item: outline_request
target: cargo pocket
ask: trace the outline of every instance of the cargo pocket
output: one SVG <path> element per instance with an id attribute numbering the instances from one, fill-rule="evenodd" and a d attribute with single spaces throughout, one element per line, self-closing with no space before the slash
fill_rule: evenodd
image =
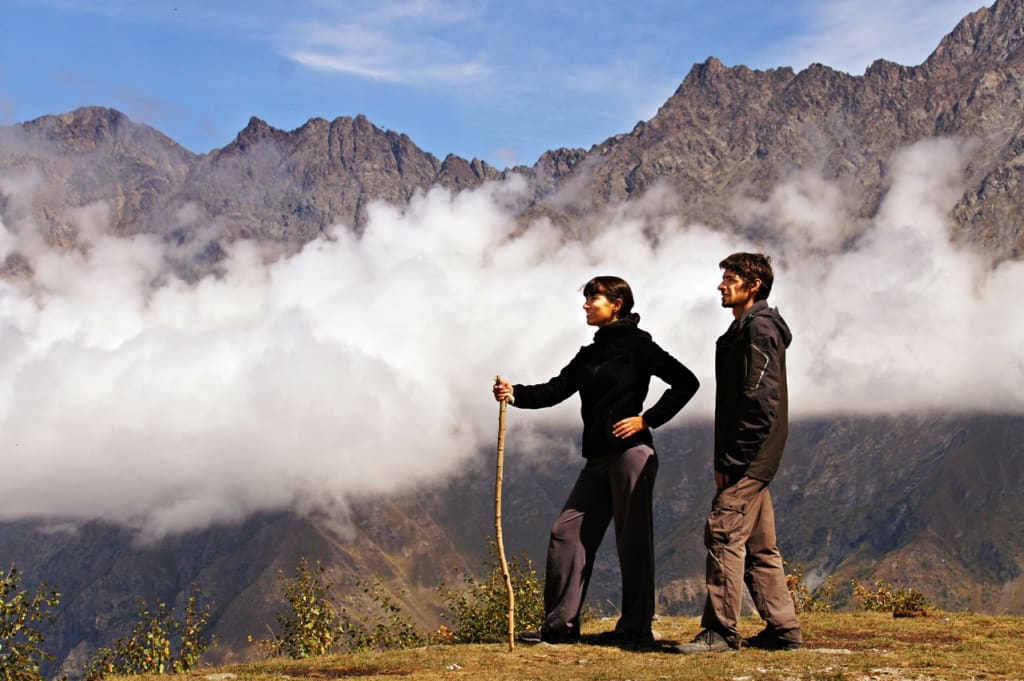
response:
<path id="1" fill-rule="evenodd" d="M 714 545 L 727 545 L 742 527 L 748 504 L 746 500 L 735 497 L 726 491 L 715 502 L 706 524 L 704 541 L 706 548 L 710 549 Z"/>

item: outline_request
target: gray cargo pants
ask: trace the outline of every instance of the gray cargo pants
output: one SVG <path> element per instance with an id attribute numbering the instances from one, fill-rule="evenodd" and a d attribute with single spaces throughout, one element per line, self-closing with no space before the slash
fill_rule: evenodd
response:
<path id="1" fill-rule="evenodd" d="M 622 610 L 616 629 L 619 633 L 641 635 L 650 631 L 655 606 L 652 496 L 659 463 L 654 449 L 640 444 L 619 454 L 587 460 L 551 532 L 547 558 L 544 593 L 546 618 L 544 628 L 558 634 L 578 632 L 580 611 L 585 598 L 593 567 L 593 561 L 610 521 L 614 519 L 615 535 L 622 580 Z"/>
<path id="2" fill-rule="evenodd" d="M 795 642 L 803 641 L 793 601 L 787 587 L 782 557 L 776 543 L 774 511 L 766 482 L 743 476 L 734 484 L 719 491 L 713 501 L 705 529 L 707 598 L 701 624 L 702 628 L 719 632 L 734 647 L 739 647 L 742 641 L 737 625 L 741 610 L 743 585 L 746 583 L 756 608 L 770 630 L 779 634 L 781 638 Z"/>

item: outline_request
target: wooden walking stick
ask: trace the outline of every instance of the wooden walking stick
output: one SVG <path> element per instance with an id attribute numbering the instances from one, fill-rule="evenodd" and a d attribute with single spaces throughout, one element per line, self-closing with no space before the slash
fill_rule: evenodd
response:
<path id="1" fill-rule="evenodd" d="M 515 646 L 514 629 L 514 593 L 509 569 L 503 544 L 501 504 L 503 473 L 504 445 L 507 401 L 503 399 L 499 405 L 499 413 L 495 494 L 495 522 L 496 540 L 500 565 L 508 596 L 508 603 L 507 622 L 509 651 L 513 651 Z M 500 382 L 500 376 L 496 376 L 496 382 Z"/>

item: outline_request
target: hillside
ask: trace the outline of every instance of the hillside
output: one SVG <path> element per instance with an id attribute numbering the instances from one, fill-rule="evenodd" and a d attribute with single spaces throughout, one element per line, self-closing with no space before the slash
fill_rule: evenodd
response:
<path id="1" fill-rule="evenodd" d="M 353 613 L 371 609 L 359 586 L 377 574 L 423 632 L 444 622 L 437 586 L 452 579 L 455 569 L 477 569 L 486 556 L 486 538 L 493 533 L 493 453 L 480 453 L 473 470 L 460 480 L 396 498 L 361 504 L 341 533 L 335 524 L 281 513 L 251 518 L 243 524 L 187 533 L 155 544 L 139 544 L 131 532 L 95 521 L 73 530 L 25 522 L 0 524 L 0 541 L 5 557 L 32 579 L 56 584 L 65 597 L 49 639 L 59 656 L 84 661 L 98 644 L 108 644 L 133 622 L 140 596 L 183 605 L 193 581 L 217 604 L 209 626 L 222 642 L 211 659 L 229 660 L 250 654 L 245 637 L 262 636 L 283 604 L 277 580 L 278 570 L 292 574 L 300 556 L 327 564 L 340 596 Z M 843 595 L 852 576 L 866 583 L 878 579 L 919 590 L 945 610 L 1024 614 L 1020 566 L 1024 560 L 1024 530 L 1013 513 L 1024 504 L 1024 458 L 992 458 L 989 451 L 1022 451 L 1023 418 L 974 416 L 822 420 L 795 424 L 782 470 L 773 488 L 781 547 L 789 563 L 801 565 L 811 587 L 830 575 Z M 662 459 L 655 500 L 659 614 L 697 615 L 703 600 L 702 522 L 710 496 L 710 428 L 697 426 L 667 431 L 658 443 Z M 576 459 L 554 459 L 545 465 L 525 464 L 510 442 L 504 496 L 504 535 L 509 554 L 528 554 L 541 570 L 547 530 L 579 465 Z M 614 613 L 618 602 L 618 574 L 611 540 L 607 540 L 598 557 L 589 601 L 596 612 Z"/>

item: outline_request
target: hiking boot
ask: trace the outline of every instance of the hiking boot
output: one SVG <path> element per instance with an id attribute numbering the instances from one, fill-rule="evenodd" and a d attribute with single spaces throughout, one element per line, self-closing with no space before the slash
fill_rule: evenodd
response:
<path id="1" fill-rule="evenodd" d="M 520 642 L 529 645 L 542 643 L 553 644 L 574 644 L 579 642 L 580 638 L 578 630 L 560 633 L 542 627 L 540 628 L 521 632 L 517 637 Z"/>
<path id="2" fill-rule="evenodd" d="M 669 652 L 681 654 L 699 654 L 719 652 L 726 652 L 735 650 L 722 635 L 710 629 L 705 629 L 698 634 L 690 643 L 677 644 L 665 649 Z"/>
<path id="3" fill-rule="evenodd" d="M 743 646 L 764 650 L 781 651 L 788 651 L 800 649 L 802 645 L 802 641 L 792 639 L 800 636 L 800 629 L 790 630 L 773 630 L 766 628 L 754 636 L 750 637 L 744 639 Z"/>

